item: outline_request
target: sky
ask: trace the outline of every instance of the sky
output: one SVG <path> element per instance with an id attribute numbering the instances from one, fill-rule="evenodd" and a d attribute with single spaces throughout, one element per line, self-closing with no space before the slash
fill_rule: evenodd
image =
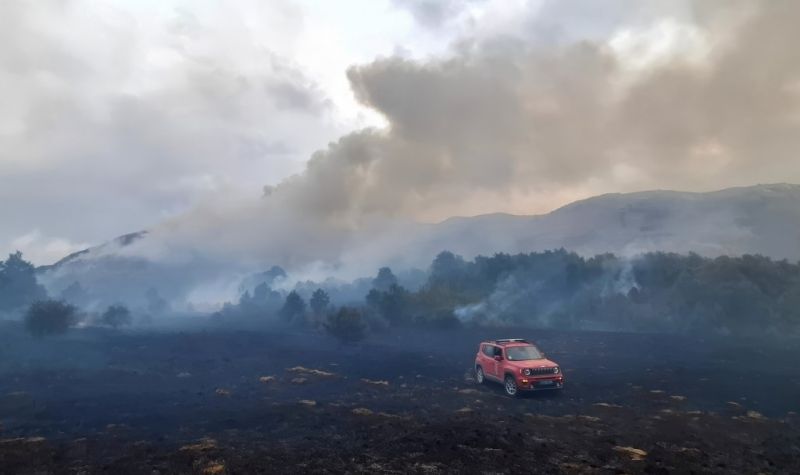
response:
<path id="1" fill-rule="evenodd" d="M 302 251 L 312 260 L 328 238 L 345 242 L 347 233 L 390 220 L 439 221 L 451 216 L 503 212 L 534 215 L 594 194 L 664 188 L 700 191 L 758 183 L 799 181 L 800 59 L 790 46 L 800 40 L 792 22 L 800 10 L 795 2 L 587 0 L 269 0 L 110 0 L 9 0 L 0 5 L 0 254 L 20 250 L 36 264 L 52 263 L 67 254 L 126 233 L 147 229 L 173 247 L 259 249 L 288 249 L 300 234 L 320 236 Z"/>

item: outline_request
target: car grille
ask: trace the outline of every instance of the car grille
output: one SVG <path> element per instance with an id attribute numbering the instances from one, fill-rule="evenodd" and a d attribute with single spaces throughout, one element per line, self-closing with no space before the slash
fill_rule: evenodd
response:
<path id="1" fill-rule="evenodd" d="M 556 368 L 552 367 L 542 367 L 538 368 L 530 368 L 530 374 L 535 376 L 536 375 L 540 375 L 555 374 L 556 372 Z"/>

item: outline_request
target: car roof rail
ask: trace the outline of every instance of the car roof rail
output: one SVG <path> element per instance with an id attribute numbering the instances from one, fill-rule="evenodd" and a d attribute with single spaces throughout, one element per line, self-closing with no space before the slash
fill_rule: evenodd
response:
<path id="1" fill-rule="evenodd" d="M 515 338 L 517 339 L 511 338 L 513 339 L 499 339 L 495 340 L 495 343 L 499 344 L 516 343 L 528 343 L 530 342 L 525 339 Z"/>

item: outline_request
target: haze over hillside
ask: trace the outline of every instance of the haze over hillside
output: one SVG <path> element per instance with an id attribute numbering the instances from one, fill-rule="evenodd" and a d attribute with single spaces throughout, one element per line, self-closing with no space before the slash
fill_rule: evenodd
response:
<path id="1" fill-rule="evenodd" d="M 456 218 L 435 226 L 430 238 L 436 244 L 467 255 L 496 251 L 525 252 L 562 247 L 586 255 L 608 252 L 623 255 L 630 255 L 651 251 L 661 251 L 683 253 L 694 252 L 705 256 L 759 254 L 779 259 L 800 260 L 800 185 L 777 184 L 728 189 L 707 193 L 694 193 L 670 191 L 652 191 L 622 194 L 608 194 L 572 203 L 545 215 L 536 216 L 489 215 L 470 218 Z"/>
<path id="2" fill-rule="evenodd" d="M 52 266 L 40 268 L 40 276 L 51 291 L 57 294 L 76 281 L 101 293 L 132 300 L 140 299 L 152 287 L 168 298 L 196 300 L 208 302 L 233 297 L 243 276 L 277 265 L 285 267 L 293 279 L 340 277 L 348 279 L 372 275 L 379 266 L 388 265 L 397 271 L 426 266 L 441 250 L 449 250 L 468 258 L 500 252 L 513 253 L 562 248 L 587 255 L 609 252 L 626 256 L 652 251 L 685 253 L 694 252 L 705 256 L 759 254 L 778 259 L 800 260 L 800 185 L 776 184 L 729 189 L 706 193 L 659 191 L 604 195 L 576 202 L 541 216 L 517 216 L 502 214 L 452 218 L 437 224 L 386 222 L 348 236 L 338 254 L 335 248 L 318 248 L 314 240 L 304 240 L 302 236 L 278 253 L 235 260 L 228 255 L 216 254 L 214 247 L 169 248 L 160 233 L 135 233 L 71 256 Z M 265 248 L 270 249 L 269 235 L 263 235 Z M 224 230 L 220 230 L 219 240 L 225 240 Z"/>

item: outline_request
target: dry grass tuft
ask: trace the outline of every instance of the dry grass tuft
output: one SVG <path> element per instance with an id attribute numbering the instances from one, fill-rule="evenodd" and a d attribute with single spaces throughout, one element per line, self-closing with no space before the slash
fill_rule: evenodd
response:
<path id="1" fill-rule="evenodd" d="M 615 446 L 614 449 L 615 451 L 628 456 L 633 460 L 638 461 L 644 460 L 648 456 L 647 452 L 641 449 L 636 448 L 627 446 Z"/>
<path id="2" fill-rule="evenodd" d="M 336 375 L 334 373 L 321 370 L 317 369 L 306 368 L 302 366 L 294 366 L 296 367 L 289 368 L 285 371 L 302 374 L 309 375 L 324 377 L 332 377 Z"/>

